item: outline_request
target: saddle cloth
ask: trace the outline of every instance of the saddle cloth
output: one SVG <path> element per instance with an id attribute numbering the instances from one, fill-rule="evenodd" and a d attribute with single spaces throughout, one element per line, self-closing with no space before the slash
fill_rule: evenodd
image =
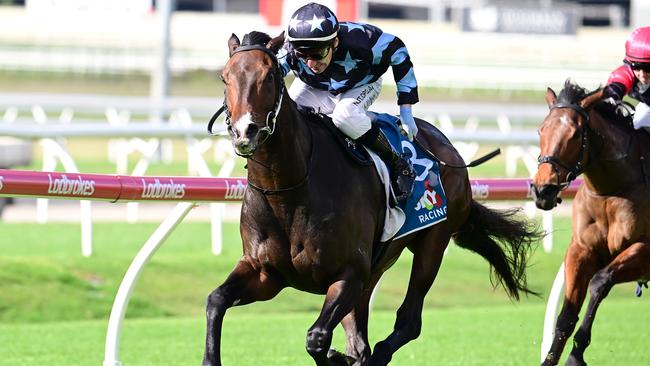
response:
<path id="1" fill-rule="evenodd" d="M 427 153 L 411 142 L 399 132 L 398 118 L 389 114 L 379 114 L 371 113 L 374 122 L 381 129 L 395 149 L 403 153 L 412 163 L 416 172 L 416 178 L 412 193 L 402 206 L 387 207 L 384 229 L 380 242 L 384 242 L 396 239 L 431 226 L 447 219 L 447 201 L 440 178 L 438 162 Z M 385 186 L 386 195 L 386 202 L 395 202 L 387 167 L 373 151 L 369 150 L 381 179 Z"/>

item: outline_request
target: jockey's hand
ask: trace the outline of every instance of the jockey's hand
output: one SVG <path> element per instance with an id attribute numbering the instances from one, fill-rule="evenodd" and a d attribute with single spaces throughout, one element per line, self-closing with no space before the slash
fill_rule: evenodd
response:
<path id="1" fill-rule="evenodd" d="M 402 131 L 403 135 L 407 137 L 409 141 L 413 141 L 413 140 L 417 134 L 418 130 L 414 118 L 413 118 L 411 105 L 400 105 L 400 116 Z"/>

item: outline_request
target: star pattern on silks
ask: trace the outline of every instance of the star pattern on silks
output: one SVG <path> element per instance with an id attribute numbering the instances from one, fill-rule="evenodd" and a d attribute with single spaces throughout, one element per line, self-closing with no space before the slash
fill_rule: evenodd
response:
<path id="1" fill-rule="evenodd" d="M 284 74 L 291 71 L 306 84 L 321 91 L 326 91 L 335 96 L 354 88 L 363 86 L 379 79 L 391 67 L 397 87 L 397 99 L 402 104 L 413 104 L 418 102 L 417 89 L 417 83 L 414 76 L 412 63 L 403 42 L 394 35 L 382 32 L 379 28 L 368 24 L 351 22 L 342 22 L 339 29 L 335 34 L 338 38 L 339 47 L 327 58 L 331 60 L 329 67 L 318 74 L 308 67 L 307 61 L 296 56 L 290 43 L 285 44 L 287 57 L 278 57 Z M 296 36 L 325 39 L 331 30 L 332 12 L 319 13 L 315 18 L 314 13 L 304 14 L 300 17 L 301 21 L 291 21 L 290 28 L 292 35 L 296 27 Z M 310 33 L 310 27 L 316 30 Z"/>
<path id="2" fill-rule="evenodd" d="M 292 20 L 291 18 L 289 25 L 289 29 L 297 30 L 298 24 L 302 23 L 304 21 L 297 19 L 293 18 Z"/>
<path id="3" fill-rule="evenodd" d="M 330 14 L 326 19 L 330 21 L 332 25 L 332 28 L 333 26 L 334 28 L 337 23 L 337 21 L 336 17 L 332 14 Z"/>
<path id="4" fill-rule="evenodd" d="M 364 27 L 360 24 L 354 23 L 345 23 L 343 24 L 346 28 L 347 26 L 347 31 L 350 32 L 356 29 L 358 29 L 362 31 L 362 32 L 364 31 Z"/>
<path id="5" fill-rule="evenodd" d="M 312 32 L 316 29 L 323 31 L 322 27 L 322 23 L 327 19 L 324 18 L 318 18 L 314 13 L 312 20 L 305 21 L 311 25 L 311 30 Z"/>
<path id="6" fill-rule="evenodd" d="M 348 51 L 344 60 L 342 61 L 336 61 L 335 63 L 340 65 L 345 68 L 345 73 L 347 74 L 348 73 L 355 68 L 356 68 L 357 63 L 361 60 L 352 59 L 352 58 L 349 51 Z"/>
<path id="7" fill-rule="evenodd" d="M 373 78 L 375 76 L 371 74 L 372 75 L 367 75 L 360 81 L 355 84 L 354 87 L 356 87 L 368 84 Z"/>
<path id="8" fill-rule="evenodd" d="M 322 82 L 320 83 L 328 87 L 330 91 L 334 91 L 346 86 L 346 84 L 349 79 L 338 81 L 334 79 L 330 78 L 330 82 Z"/>

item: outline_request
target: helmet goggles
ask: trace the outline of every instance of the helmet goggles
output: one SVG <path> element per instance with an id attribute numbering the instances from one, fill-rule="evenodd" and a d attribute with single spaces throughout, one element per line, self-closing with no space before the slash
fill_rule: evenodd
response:
<path id="1" fill-rule="evenodd" d="M 329 54 L 332 49 L 332 44 L 328 44 L 323 47 L 309 48 L 305 48 L 295 49 L 294 54 L 299 58 L 305 61 L 309 60 L 320 61 L 326 58 Z"/>
<path id="2" fill-rule="evenodd" d="M 623 61 L 633 69 L 631 70 L 642 70 L 646 72 L 650 73 L 650 62 L 640 62 L 625 60 Z"/>

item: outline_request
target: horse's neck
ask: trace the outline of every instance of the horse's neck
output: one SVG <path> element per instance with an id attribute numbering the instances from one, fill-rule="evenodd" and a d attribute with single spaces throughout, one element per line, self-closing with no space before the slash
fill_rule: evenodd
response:
<path id="1" fill-rule="evenodd" d="M 285 190 L 300 184 L 307 178 L 312 144 L 309 127 L 302 119 L 293 102 L 285 94 L 283 104 L 278 114 L 274 133 L 263 143 L 258 147 L 258 151 L 248 162 L 248 179 L 257 186 L 270 191 Z"/>
<path id="2" fill-rule="evenodd" d="M 634 185 L 642 180 L 642 169 L 638 162 L 638 146 L 634 135 L 614 126 L 617 121 L 607 120 L 597 112 L 592 110 L 590 117 L 590 126 L 592 131 L 588 131 L 590 140 L 589 147 L 589 161 L 585 169 L 585 176 L 588 186 L 594 191 L 600 194 L 612 194 L 621 192 Z"/>

